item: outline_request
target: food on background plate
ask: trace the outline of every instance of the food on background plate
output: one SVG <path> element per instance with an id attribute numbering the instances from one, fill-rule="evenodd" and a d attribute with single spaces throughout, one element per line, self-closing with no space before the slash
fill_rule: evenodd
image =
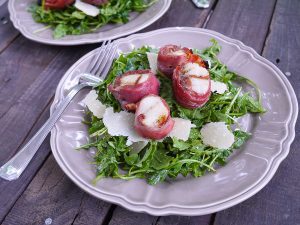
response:
<path id="1" fill-rule="evenodd" d="M 45 24 L 46 28 L 35 31 L 36 32 L 41 32 L 46 29 L 51 28 L 53 29 L 53 38 L 61 38 L 67 35 L 76 35 L 93 32 L 99 28 L 109 23 L 127 23 L 129 20 L 131 12 L 143 12 L 158 0 L 40 0 L 29 8 L 33 18 L 36 22 Z"/>
<path id="2" fill-rule="evenodd" d="M 113 83 L 108 86 L 108 89 L 120 103 L 123 109 L 129 111 L 135 111 L 136 107 L 136 103 L 140 101 L 144 97 L 150 94 L 159 95 L 159 82 L 155 75 L 151 70 L 132 70 L 134 71 L 129 71 L 119 76 L 115 79 Z"/>
<path id="3" fill-rule="evenodd" d="M 236 119 L 249 113 L 261 113 L 265 112 L 259 96 L 257 101 L 247 92 L 242 92 L 242 87 L 235 85 L 235 81 L 251 83 L 259 95 L 259 89 L 252 81 L 228 70 L 226 66 L 217 59 L 217 55 L 221 49 L 216 41 L 212 39 L 212 46 L 203 50 L 183 48 L 178 45 L 175 49 L 175 55 L 181 55 L 181 49 L 187 49 L 184 60 L 177 60 L 178 65 L 174 65 L 172 77 L 159 71 L 159 52 L 167 47 L 157 49 L 146 46 L 121 55 L 115 60 L 107 77 L 96 89 L 98 97 L 93 89 L 84 101 L 87 107 L 85 123 L 89 126 L 90 143 L 80 147 L 84 149 L 97 148 L 97 152 L 94 158 L 96 173 L 95 181 L 105 177 L 121 178 L 127 180 L 137 178 L 146 179 L 148 183 L 153 185 L 170 178 L 175 178 L 179 175 L 199 177 L 210 171 L 215 171 L 215 164 L 223 165 L 234 149 L 240 148 L 252 134 L 233 127 L 239 127 Z M 145 88 L 146 93 L 136 88 L 145 82 L 153 85 L 155 90 L 159 89 L 159 93 L 149 93 L 149 88 Z M 124 107 L 124 101 L 136 104 L 133 110 Z M 126 98 L 125 100 L 119 89 L 125 89 Z M 149 82 L 150 76 L 154 81 Z M 157 78 L 161 84 L 158 85 Z"/>

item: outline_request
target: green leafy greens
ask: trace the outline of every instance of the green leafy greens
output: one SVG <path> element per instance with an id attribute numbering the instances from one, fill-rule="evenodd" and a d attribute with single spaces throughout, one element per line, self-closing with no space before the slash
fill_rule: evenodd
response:
<path id="1" fill-rule="evenodd" d="M 89 126 L 89 134 L 91 138 L 91 143 L 81 147 L 87 149 L 94 147 L 98 149 L 93 163 L 96 165 L 97 171 L 96 181 L 104 177 L 110 177 L 126 179 L 141 178 L 146 179 L 148 183 L 153 185 L 163 181 L 168 177 L 175 178 L 180 174 L 186 176 L 190 174 L 195 177 L 203 176 L 207 171 L 214 171 L 215 164 L 224 165 L 227 159 L 234 149 L 241 147 L 250 136 L 250 134 L 238 129 L 234 130 L 235 141 L 230 149 L 217 149 L 206 145 L 202 142 L 200 131 L 203 124 L 210 122 L 214 122 L 223 121 L 229 125 L 236 123 L 236 118 L 240 117 L 248 113 L 263 113 L 265 111 L 261 104 L 259 97 L 257 102 L 248 92 L 241 92 L 242 88 L 235 85 L 234 82 L 245 81 L 253 85 L 252 82 L 228 70 L 226 66 L 217 59 L 217 55 L 220 51 L 220 47 L 216 41 L 212 39 L 212 46 L 201 52 L 194 49 L 194 53 L 211 62 L 210 74 L 212 79 L 223 82 L 227 85 L 229 90 L 223 94 L 212 93 L 210 99 L 203 107 L 193 110 L 184 108 L 177 104 L 173 97 L 171 83 L 169 79 L 163 76 L 158 77 L 161 83 L 160 90 L 160 96 L 166 100 L 170 107 L 171 113 L 173 117 L 179 117 L 191 120 L 196 127 L 191 129 L 190 135 L 188 140 L 184 141 L 168 137 L 163 140 L 163 142 L 151 141 L 138 153 L 133 151 L 132 147 L 126 145 L 127 138 L 122 136 L 113 136 L 109 135 L 101 119 L 96 118 L 88 112 L 87 117 L 92 119 L 85 121 Z M 114 61 L 110 71 L 106 80 L 96 88 L 99 94 L 98 99 L 107 106 L 113 107 L 115 111 L 121 111 L 120 105 L 107 88 L 110 83 L 119 75 L 130 70 L 145 69 L 149 68 L 146 52 L 156 51 L 157 50 L 146 46 L 135 50 L 127 54 L 122 55 Z"/>
<path id="2" fill-rule="evenodd" d="M 110 0 L 108 3 L 102 6 L 99 6 L 100 11 L 99 15 L 95 17 L 89 16 L 77 9 L 73 5 L 63 10 L 45 10 L 43 7 L 36 4 L 32 5 L 29 9 L 35 21 L 39 23 L 43 23 L 49 25 L 45 28 L 50 28 L 50 27 L 54 29 L 53 38 L 61 38 L 67 35 L 76 35 L 85 33 L 92 32 L 105 25 L 109 23 L 127 23 L 129 19 L 130 12 L 141 12 L 145 10 L 158 0 L 151 0 L 147 1 L 143 0 Z"/>

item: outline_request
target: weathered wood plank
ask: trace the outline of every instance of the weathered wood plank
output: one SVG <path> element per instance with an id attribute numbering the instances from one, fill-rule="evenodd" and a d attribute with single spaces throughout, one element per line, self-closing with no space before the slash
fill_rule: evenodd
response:
<path id="1" fill-rule="evenodd" d="M 19 34 L 19 32 L 14 28 L 12 23 L 9 18 L 9 13 L 7 7 L 7 3 L 6 3 L 0 7 L 0 49 L 0 54 Z"/>
<path id="2" fill-rule="evenodd" d="M 78 225 L 87 224 L 100 225 L 105 224 L 107 219 L 111 219 L 106 217 L 112 212 L 115 207 L 109 203 L 103 201 L 96 198 L 85 193 L 84 194 L 82 202 L 82 203 L 78 209 L 78 213 L 75 217 L 73 222 L 72 225 Z"/>
<path id="3" fill-rule="evenodd" d="M 4 218 L 10 210 L 15 202 L 23 192 L 32 178 L 36 173 L 36 172 L 49 154 L 51 150 L 47 147 L 49 140 L 48 136 L 45 141 L 41 146 L 39 150 L 33 159 L 32 163 L 29 164 L 27 168 L 19 179 L 15 181 L 6 181 L 2 179 L 0 181 L 0 191 L 1 189 L 0 195 L 1 199 L 0 204 L 0 223 Z M 49 109 L 50 105 L 49 105 L 37 122 L 29 136 L 32 136 L 42 124 L 49 116 Z"/>
<path id="4" fill-rule="evenodd" d="M 45 122 L 48 117 L 48 111 L 45 112 L 45 107 L 50 103 L 55 91 L 58 82 L 66 70 L 81 56 L 86 52 L 90 50 L 93 46 L 78 48 L 74 52 L 72 48 L 67 48 L 58 55 L 49 65 L 44 72 L 39 75 L 27 89 L 21 97 L 0 120 L 0 131 L 1 137 L 0 141 L 1 145 L 1 154 L 0 159 L 1 165 L 16 153 L 19 146 L 27 141 L 38 129 Z M 30 182 L 48 154 L 51 149 L 41 147 L 35 160 L 31 162 L 30 166 L 18 180 L 11 182 L 0 180 L 0 200 L 0 221 L 3 219 L 23 191 Z M 32 127 L 35 122 L 41 116 L 40 122 L 36 124 L 32 129 Z M 30 131 L 27 140 L 23 141 L 28 133 Z M 49 143 L 49 139 L 47 141 L 43 143 Z"/>
<path id="5" fill-rule="evenodd" d="M 216 215 L 215 225 L 228 224 L 237 225 L 241 224 L 245 225 L 249 224 L 263 225 L 268 224 L 281 225 L 300 224 L 300 179 L 299 181 L 300 167 L 299 161 L 300 155 L 300 125 L 298 121 L 296 128 L 296 137 L 287 158 L 283 161 L 274 177 L 264 189 L 250 199 L 235 207 L 221 212 Z M 263 56 L 276 64 L 284 73 L 288 71 L 291 75 L 287 77 L 293 86 L 299 101 L 300 99 L 300 68 L 299 64 L 300 60 L 300 23 L 300 2 L 297 0 L 278 0 L 271 25 L 267 41 L 263 51 Z"/>
<path id="6" fill-rule="evenodd" d="M 2 224 L 13 225 L 17 225 L 21 224 L 26 225 L 37 225 L 44 224 L 47 219 L 52 221 L 52 224 L 72 224 L 76 218 L 77 220 L 76 224 L 102 224 L 103 221 L 110 207 L 110 204 L 102 201 L 98 201 L 94 198 L 87 195 L 73 183 L 68 178 L 58 166 L 54 159 L 55 158 L 51 155 L 38 173 L 5 219 Z M 48 142 L 45 147 L 51 150 Z"/>
<path id="7" fill-rule="evenodd" d="M 114 212 L 112 217 L 109 223 L 109 225 L 121 225 L 119 224 L 126 225 L 150 225 L 155 224 L 158 218 L 158 217 L 153 216 L 143 213 L 138 213 L 129 211 L 121 207 L 117 207 Z"/>
<path id="8" fill-rule="evenodd" d="M 268 30 L 276 0 L 260 1 L 262 0 L 243 1 L 245 0 L 219 0 L 213 13 L 208 23 L 206 28 L 217 31 L 223 34 L 228 36 L 239 40 L 243 42 L 247 45 L 253 47 L 257 52 L 261 53 Z"/>
<path id="9" fill-rule="evenodd" d="M 25 93 L 27 89 L 40 75 L 40 74 L 51 61 L 58 53 L 62 48 L 57 47 L 42 45 L 28 40 L 21 36 L 15 40 L 13 44 L 8 47 L 0 56 L 0 120 L 1 118 L 0 124 L 5 113 L 7 113 L 10 108 L 17 103 L 18 99 Z M 2 162 L 4 156 L 2 154 L 0 157 L 0 162 Z"/>
<path id="10" fill-rule="evenodd" d="M 170 216 L 160 217 L 156 224 L 157 225 L 206 225 L 210 224 L 211 219 L 211 215 L 207 215 L 205 216 L 186 217 L 184 216 Z"/>
<path id="11" fill-rule="evenodd" d="M 88 47 L 86 48 L 81 48 L 74 52 L 71 48 L 66 49 L 60 53 L 47 69 L 42 73 L 38 75 L 36 79 L 28 84 L 28 87 L 20 98 L 12 103 L 13 104 L 5 114 L 1 117 L 0 122 L 1 127 L 0 132 L 1 137 L 0 144 L 2 147 L 2 153 L 0 157 L 0 163 L 2 163 L 15 154 L 15 152 L 18 146 L 37 118 L 53 96 L 57 85 L 60 79 L 64 73 L 83 53 L 88 51 Z M 16 71 L 13 71 L 14 64 L 10 66 L 10 73 L 15 74 L 16 77 L 21 76 L 24 70 L 29 77 L 32 69 L 32 62 L 34 66 L 35 61 L 27 61 L 23 64 L 18 64 L 21 68 Z M 15 92 L 20 88 L 20 84 L 17 84 L 11 87 Z M 36 58 L 47 58 L 46 52 L 42 52 L 42 56 L 33 56 Z M 46 65 L 42 66 L 36 68 L 35 73 L 39 72 L 47 66 Z M 9 95 L 5 93 L 1 93 L 2 99 L 9 98 Z M 5 59 L 0 56 L 0 64 L 2 58 L 5 62 Z M 23 57 L 27 53 L 23 52 Z M 5 72 L 9 74 L 9 70 Z M 2 88 L 6 90 L 6 87 Z"/>
<path id="12" fill-rule="evenodd" d="M 211 0 L 211 2 L 210 7 L 206 9 L 202 9 L 196 8 L 192 1 L 188 0 L 173 0 L 173 1 L 168 11 L 157 21 L 142 31 L 140 32 L 144 32 L 167 27 L 185 26 L 198 27 L 202 27 L 216 2 L 216 0 Z"/>

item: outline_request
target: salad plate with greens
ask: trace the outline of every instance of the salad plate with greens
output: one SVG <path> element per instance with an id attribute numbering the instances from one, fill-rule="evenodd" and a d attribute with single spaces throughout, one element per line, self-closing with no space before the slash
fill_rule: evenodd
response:
<path id="1" fill-rule="evenodd" d="M 10 17 L 14 25 L 23 35 L 31 40 L 47 44 L 58 45 L 75 45 L 91 43 L 96 43 L 104 40 L 113 39 L 136 32 L 150 25 L 162 16 L 168 9 L 172 0 L 25 0 L 23 1 L 13 0 L 8 2 L 8 8 L 10 13 Z"/>
<path id="2" fill-rule="evenodd" d="M 248 198 L 261 189 L 273 175 L 279 162 L 285 158 L 294 134 L 293 129 L 297 115 L 297 103 L 290 85 L 279 70 L 271 63 L 258 55 L 255 51 L 239 42 L 212 31 L 194 28 L 168 28 L 133 36 L 115 41 L 116 54 L 105 80 L 92 90 L 85 90 L 76 97 L 52 131 L 51 140 L 51 147 L 56 160 L 65 173 L 81 188 L 94 196 L 123 206 L 131 210 L 158 215 L 178 214 L 183 215 L 199 215 L 211 213 L 231 206 Z M 52 110 L 59 99 L 66 94 L 68 89 L 75 84 L 78 77 L 95 55 L 97 51 L 92 51 L 75 63 L 65 75 L 58 86 Z M 278 85 L 284 91 L 277 93 Z M 173 38 L 170 44 L 169 35 Z"/>

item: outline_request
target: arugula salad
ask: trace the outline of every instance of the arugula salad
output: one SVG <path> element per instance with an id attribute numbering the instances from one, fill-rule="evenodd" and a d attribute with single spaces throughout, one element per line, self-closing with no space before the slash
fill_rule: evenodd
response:
<path id="1" fill-rule="evenodd" d="M 145 179 L 149 184 L 154 185 L 167 179 L 175 178 L 180 175 L 198 177 L 202 176 L 209 172 L 214 172 L 217 165 L 225 165 L 227 159 L 235 149 L 238 149 L 250 138 L 251 134 L 239 129 L 237 119 L 249 113 L 264 113 L 266 109 L 262 107 L 259 88 L 250 80 L 246 78 L 228 70 L 226 66 L 218 60 L 217 56 L 221 49 L 217 41 L 211 40 L 212 45 L 203 50 L 183 48 L 172 45 L 157 49 L 146 46 L 136 49 L 129 53 L 123 54 L 114 60 L 107 78 L 94 91 L 98 95 L 94 94 L 93 101 L 85 99 L 86 109 L 86 119 L 82 122 L 87 123 L 90 142 L 80 147 L 80 149 L 97 149 L 92 164 L 95 164 L 96 172 L 94 182 L 106 177 L 119 178 L 126 180 L 137 178 Z M 144 75 L 150 80 L 151 68 L 159 84 L 157 96 L 152 93 L 133 105 L 126 98 L 115 93 L 115 89 L 123 91 L 131 85 L 139 85 Z M 129 128 L 140 138 L 134 139 L 122 131 L 122 123 L 135 123 Z M 245 82 L 251 85 L 256 90 L 257 98 L 252 97 L 250 93 L 244 91 L 238 83 Z M 125 84 L 118 83 L 120 78 L 129 79 L 128 75 L 139 75 L 138 79 Z M 175 122 L 167 132 L 160 132 L 166 126 L 161 124 L 162 119 L 166 124 L 168 120 Z M 178 83 L 186 86 L 182 87 L 182 94 L 178 89 L 175 75 L 177 71 L 182 80 Z M 157 127 L 151 127 L 154 114 L 159 116 Z M 172 63 L 181 61 L 183 56 L 189 58 L 179 65 L 171 68 Z M 184 95 L 192 89 L 193 94 Z M 190 98 L 180 102 L 181 97 Z M 197 71 L 202 71 L 202 75 L 197 75 Z M 222 88 L 213 88 L 213 84 Z M 203 65 L 200 69 L 194 66 Z M 203 91 L 206 84 L 209 88 Z M 127 72 L 129 71 L 143 71 L 141 72 Z M 138 122 L 145 121 L 144 125 Z M 154 102 L 153 107 L 148 106 Z M 203 98 L 200 103 L 198 98 Z M 203 75 L 208 71 L 209 75 Z M 192 79 L 196 79 L 194 84 Z M 151 86 L 155 86 L 155 81 Z M 147 89 L 144 85 L 143 90 Z M 167 71 L 171 69 L 172 73 Z"/>
<path id="2" fill-rule="evenodd" d="M 143 12 L 158 0 L 41 0 L 29 7 L 29 12 L 31 12 L 33 18 L 36 22 L 45 24 L 46 28 L 34 32 L 40 32 L 46 29 L 53 28 L 53 37 L 56 39 L 61 38 L 67 35 L 77 35 L 96 31 L 99 28 L 109 23 L 126 23 L 129 21 L 131 12 Z"/>

